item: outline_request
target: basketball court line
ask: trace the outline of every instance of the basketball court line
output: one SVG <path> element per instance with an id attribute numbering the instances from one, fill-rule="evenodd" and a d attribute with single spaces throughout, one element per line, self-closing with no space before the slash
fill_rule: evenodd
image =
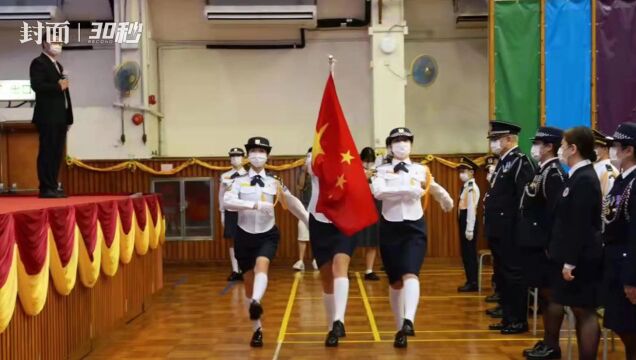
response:
<path id="1" fill-rule="evenodd" d="M 361 295 L 361 296 L 369 322 L 373 335 L 374 341 L 378 342 L 381 340 L 375 320 L 375 318 L 369 302 L 369 298 L 367 296 L 366 291 L 359 272 L 356 272 L 355 274 Z"/>

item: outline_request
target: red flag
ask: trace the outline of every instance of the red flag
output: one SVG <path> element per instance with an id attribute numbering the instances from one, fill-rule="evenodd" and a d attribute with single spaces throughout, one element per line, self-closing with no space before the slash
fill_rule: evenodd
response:
<path id="1" fill-rule="evenodd" d="M 342 233 L 349 236 L 377 222 L 378 216 L 365 173 L 354 142 L 338 99 L 332 74 L 328 79 L 324 92 L 317 124 L 313 147 L 312 166 L 314 174 L 319 178 L 319 190 L 320 194 L 317 204 L 317 211 L 324 214 Z"/>

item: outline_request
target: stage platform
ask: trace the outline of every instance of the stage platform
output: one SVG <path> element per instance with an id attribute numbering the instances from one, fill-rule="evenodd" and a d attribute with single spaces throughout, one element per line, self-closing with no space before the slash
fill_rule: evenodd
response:
<path id="1" fill-rule="evenodd" d="M 137 194 L 135 195 L 111 195 L 77 196 L 61 199 L 40 199 L 34 196 L 13 195 L 0 197 L 0 350 L 0 358 L 42 358 L 42 352 L 49 352 L 48 338 L 62 322 L 75 320 L 80 318 L 90 326 L 103 313 L 114 313 L 104 330 L 112 328 L 117 320 L 127 316 L 133 296 L 136 307 L 143 308 L 143 302 L 162 285 L 162 269 L 160 245 L 165 240 L 164 223 L 159 196 L 155 194 Z M 40 345 L 20 351 L 20 334 L 26 331 L 34 331 L 42 335 L 32 339 Z M 84 345 L 94 337 L 93 329 L 91 331 L 59 340 Z M 60 351 L 54 358 L 67 358 L 81 349 L 71 346 Z M 123 287 L 126 276 L 134 280 L 127 291 Z M 50 307 L 67 304 L 56 311 Z M 88 312 L 77 313 L 78 309 L 92 309 Z M 94 288 L 102 294 L 95 299 Z M 29 316 L 40 320 L 35 322 L 28 320 Z M 114 288 L 113 281 L 122 283 Z M 108 301 L 98 300 L 103 295 Z"/>

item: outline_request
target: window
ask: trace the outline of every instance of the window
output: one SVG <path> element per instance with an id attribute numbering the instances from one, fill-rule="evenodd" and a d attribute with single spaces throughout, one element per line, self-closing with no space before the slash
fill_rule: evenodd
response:
<path id="1" fill-rule="evenodd" d="M 213 182 L 212 178 L 172 178 L 168 179 L 152 179 L 152 191 L 161 194 L 164 214 L 166 219 L 166 240 L 211 240 L 214 232 L 214 211 L 215 207 Z"/>

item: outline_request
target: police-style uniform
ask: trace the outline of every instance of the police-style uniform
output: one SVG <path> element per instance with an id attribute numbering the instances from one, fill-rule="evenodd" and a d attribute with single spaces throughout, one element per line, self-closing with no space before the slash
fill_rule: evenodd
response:
<path id="1" fill-rule="evenodd" d="M 610 159 L 598 160 L 594 165 L 594 168 L 599 178 L 601 189 L 603 196 L 606 196 L 612 188 L 616 178 L 619 174 L 619 170 L 612 164 Z M 613 139 L 605 134 L 595 129 L 593 129 L 595 140 L 595 144 L 598 146 L 602 146 L 607 148 L 611 147 Z"/>
<path id="2" fill-rule="evenodd" d="M 501 295 L 501 300 L 503 316 L 501 323 L 489 327 L 494 330 L 501 330 L 503 334 L 512 334 L 527 331 L 527 288 L 520 263 L 521 253 L 515 234 L 519 204 L 526 184 L 531 180 L 534 174 L 534 167 L 530 160 L 520 151 L 517 146 L 502 155 L 498 162 L 490 182 L 490 188 L 484 199 L 485 233 L 492 251 L 495 263 L 495 279 L 498 291 Z M 506 122 L 492 121 L 488 138 L 494 139 L 511 134 L 516 136 L 521 131 L 520 127 Z"/>
<path id="3" fill-rule="evenodd" d="M 430 181 L 429 192 L 448 212 L 453 206 L 453 200 L 445 189 L 434 181 L 429 169 L 425 166 L 408 161 L 403 161 L 393 158 L 390 163 L 379 166 L 372 180 L 373 196 L 382 202 L 382 214 L 380 222 L 380 249 L 383 262 L 390 284 L 400 281 L 404 275 L 409 274 L 419 275 L 420 270 L 427 250 L 427 234 L 423 208 L 421 199 L 424 194 L 424 189 Z M 389 138 L 400 137 L 414 138 L 412 134 L 407 128 L 399 128 L 391 131 Z"/>
<path id="4" fill-rule="evenodd" d="M 458 203 L 458 222 L 462 257 L 466 278 L 466 285 L 471 285 L 476 291 L 478 271 L 476 246 L 478 229 L 476 220 L 477 210 L 480 198 L 480 190 L 474 178 L 471 178 L 463 184 Z M 467 169 L 476 172 L 479 166 L 468 158 L 463 157 L 460 162 L 458 169 L 461 170 Z M 473 238 L 469 241 L 466 236 L 466 232 L 473 232 Z"/>
<path id="5" fill-rule="evenodd" d="M 598 304 L 598 300 L 601 272 L 602 247 L 601 242 L 601 203 L 602 199 L 600 185 L 598 178 L 592 164 L 589 160 L 584 160 L 573 166 L 569 171 L 569 177 L 557 202 L 551 240 L 549 246 L 549 255 L 557 264 L 559 269 L 563 269 L 565 265 L 574 267 L 572 274 L 575 278 L 571 281 L 566 281 L 560 273 L 552 285 L 554 301 L 565 306 L 587 308 L 595 308 Z"/>
<path id="6" fill-rule="evenodd" d="M 636 166 L 633 166 L 618 176 L 608 196 L 603 199 L 603 221 L 605 225 L 603 234 L 604 254 L 603 304 L 605 308 L 604 326 L 618 333 L 636 333 L 636 306 L 627 299 L 624 289 L 625 285 L 636 286 Z M 615 140 L 625 146 L 636 146 L 636 123 L 625 123 L 620 125 L 613 136 Z"/>
<path id="7" fill-rule="evenodd" d="M 238 169 L 232 169 L 222 174 L 220 179 L 219 198 L 219 210 L 223 215 L 223 239 L 234 239 L 236 233 L 238 218 L 238 212 L 226 209 L 224 205 L 224 196 L 226 189 L 230 188 L 234 180 L 238 177 L 245 175 L 248 172 L 242 167 Z M 239 156 L 243 157 L 245 154 L 242 148 L 231 148 L 228 154 L 230 157 L 235 156 Z"/>
<path id="8" fill-rule="evenodd" d="M 263 170 L 258 173 L 252 167 L 247 173 L 234 179 L 233 183 L 224 196 L 225 208 L 238 211 L 238 225 L 235 240 L 235 253 L 240 269 L 244 272 L 252 270 L 258 257 L 265 257 L 271 260 L 275 256 L 280 238 L 280 234 L 275 222 L 275 216 L 274 207 L 278 201 L 285 201 L 289 209 L 298 219 L 307 221 L 307 213 L 298 199 L 292 195 L 280 180 Z M 271 147 L 267 139 L 260 137 L 250 138 L 245 147 L 248 153 L 253 148 L 265 148 L 269 154 Z"/>
<path id="9" fill-rule="evenodd" d="M 526 184 L 520 204 L 517 231 L 517 241 L 522 250 L 522 262 L 524 275 L 529 287 L 546 288 L 556 277 L 560 276 L 560 268 L 552 261 L 548 257 L 546 253 L 550 240 L 552 226 L 557 202 L 562 193 L 567 177 L 557 156 L 540 163 L 532 181 Z M 556 148 L 560 147 L 563 131 L 556 128 L 544 127 L 539 129 L 533 139 L 534 143 L 541 142 L 545 144 L 553 144 Z"/>

